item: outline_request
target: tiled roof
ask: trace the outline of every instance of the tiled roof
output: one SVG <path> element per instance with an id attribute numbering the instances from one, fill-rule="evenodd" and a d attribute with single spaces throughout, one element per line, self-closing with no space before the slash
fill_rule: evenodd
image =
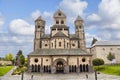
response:
<path id="1" fill-rule="evenodd" d="M 40 38 L 50 38 L 50 34 L 45 34 Z"/>
<path id="2" fill-rule="evenodd" d="M 68 37 L 62 32 L 60 31 L 56 33 L 53 37 Z"/>
<path id="3" fill-rule="evenodd" d="M 78 37 L 74 34 L 70 34 L 70 39 L 78 39 Z"/>
<path id="4" fill-rule="evenodd" d="M 35 51 L 30 53 L 29 55 L 93 55 L 90 53 L 88 53 L 80 49 L 39 49 Z"/>
<path id="5" fill-rule="evenodd" d="M 120 41 L 98 41 L 94 44 L 92 45 L 94 46 L 115 46 L 120 45 Z"/>
<path id="6" fill-rule="evenodd" d="M 58 28 L 62 29 L 60 28 L 69 29 L 69 27 L 65 25 L 53 25 L 51 28 L 51 29 L 56 28 L 60 29 Z"/>

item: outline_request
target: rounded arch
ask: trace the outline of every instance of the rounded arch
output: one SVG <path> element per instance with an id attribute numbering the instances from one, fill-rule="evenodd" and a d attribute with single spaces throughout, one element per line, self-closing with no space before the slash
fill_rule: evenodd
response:
<path id="1" fill-rule="evenodd" d="M 64 59 L 60 58 L 59 58 L 57 59 L 53 62 L 54 67 L 55 66 L 56 66 L 58 62 L 62 62 L 64 64 L 62 65 L 67 65 L 67 63 Z"/>

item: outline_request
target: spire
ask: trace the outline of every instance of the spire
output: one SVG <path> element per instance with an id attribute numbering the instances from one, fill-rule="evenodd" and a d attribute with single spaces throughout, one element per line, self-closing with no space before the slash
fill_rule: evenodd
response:
<path id="1" fill-rule="evenodd" d="M 84 20 L 78 15 L 76 19 L 76 21 L 79 20 Z"/>
<path id="2" fill-rule="evenodd" d="M 63 11 L 59 8 L 56 12 L 55 11 L 54 17 L 66 17 L 66 16 Z"/>
<path id="3" fill-rule="evenodd" d="M 44 21 L 40 15 L 35 21 Z"/>

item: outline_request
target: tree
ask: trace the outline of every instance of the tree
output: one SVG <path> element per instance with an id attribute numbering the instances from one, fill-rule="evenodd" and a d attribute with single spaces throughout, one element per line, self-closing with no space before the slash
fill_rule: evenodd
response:
<path id="1" fill-rule="evenodd" d="M 25 62 L 25 58 L 23 54 L 22 55 L 22 50 L 19 50 L 16 56 L 16 64 L 19 66 L 23 66 Z"/>
<path id="2" fill-rule="evenodd" d="M 7 60 L 12 61 L 13 59 L 14 58 L 12 53 L 10 53 L 5 56 L 5 60 Z"/>
<path id="3" fill-rule="evenodd" d="M 97 58 L 92 61 L 92 62 L 94 66 L 104 65 L 102 64 L 104 64 L 104 60 L 99 58 Z"/>
<path id="4" fill-rule="evenodd" d="M 110 52 L 109 53 L 107 56 L 107 58 L 109 61 L 113 61 L 111 60 L 115 59 L 115 55 Z"/>
<path id="5" fill-rule="evenodd" d="M 98 40 L 97 39 L 93 37 L 93 39 L 91 45 L 91 46 L 97 42 Z"/>
<path id="6" fill-rule="evenodd" d="M 24 66 L 25 60 L 25 58 L 23 54 L 21 54 L 19 58 L 19 60 L 22 66 L 23 64 Z"/>

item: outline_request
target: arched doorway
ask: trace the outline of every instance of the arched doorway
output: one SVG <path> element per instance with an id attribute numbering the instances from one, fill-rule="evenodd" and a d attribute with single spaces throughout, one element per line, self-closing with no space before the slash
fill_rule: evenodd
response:
<path id="1" fill-rule="evenodd" d="M 60 62 L 57 62 L 56 68 L 56 72 L 59 73 L 63 73 L 64 71 L 64 65 L 62 61 L 58 61 Z"/>
<path id="2" fill-rule="evenodd" d="M 64 59 L 60 58 L 59 58 L 55 60 L 54 59 L 52 70 L 51 72 L 54 73 L 66 73 L 66 69 L 67 63 Z"/>

